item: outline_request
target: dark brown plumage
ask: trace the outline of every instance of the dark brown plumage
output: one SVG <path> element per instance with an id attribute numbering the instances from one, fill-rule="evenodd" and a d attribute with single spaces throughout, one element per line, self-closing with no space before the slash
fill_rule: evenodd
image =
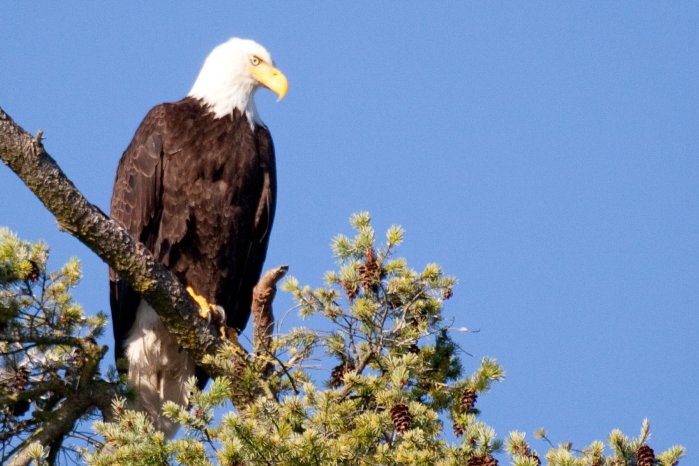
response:
<path id="1" fill-rule="evenodd" d="M 191 286 L 201 296 L 225 309 L 227 325 L 242 331 L 249 319 L 253 287 L 259 278 L 264 261 L 275 209 L 276 185 L 274 150 L 269 131 L 262 125 L 251 126 L 246 116 L 236 109 L 231 114 L 217 118 L 197 99 L 188 97 L 178 102 L 158 105 L 147 114 L 119 163 L 111 205 L 111 216 L 137 238 L 186 285 Z M 124 343 L 134 322 L 140 298 L 127 283 L 110 271 L 110 295 L 117 359 L 124 355 Z M 206 382 L 203 374 L 199 373 L 201 383 Z"/>

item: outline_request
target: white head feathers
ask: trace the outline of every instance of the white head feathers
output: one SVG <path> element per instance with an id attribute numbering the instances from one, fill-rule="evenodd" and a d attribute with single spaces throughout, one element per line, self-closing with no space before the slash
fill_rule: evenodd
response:
<path id="1" fill-rule="evenodd" d="M 251 67 L 260 63 L 267 64 L 274 70 L 272 58 L 265 48 L 252 40 L 233 38 L 216 47 L 208 56 L 193 86 L 188 95 L 200 99 L 210 107 L 216 118 L 222 117 L 231 113 L 236 109 L 246 114 L 251 124 L 260 124 L 253 96 L 255 90 L 264 84 L 252 72 Z"/>

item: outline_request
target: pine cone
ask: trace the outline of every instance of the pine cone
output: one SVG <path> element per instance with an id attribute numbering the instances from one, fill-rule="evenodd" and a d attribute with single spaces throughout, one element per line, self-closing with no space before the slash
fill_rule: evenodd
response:
<path id="1" fill-rule="evenodd" d="M 638 449 L 636 453 L 637 459 L 637 466 L 655 466 L 655 457 L 653 449 L 647 445 L 641 445 Z"/>
<path id="2" fill-rule="evenodd" d="M 339 364 L 333 368 L 331 372 L 330 385 L 331 387 L 336 388 L 340 387 L 343 383 L 344 368 L 344 364 Z"/>
<path id="3" fill-rule="evenodd" d="M 35 261 L 31 260 L 30 259 L 31 269 L 31 270 L 27 278 L 29 280 L 33 282 L 37 281 L 40 275 L 40 270 L 38 265 Z"/>
<path id="4" fill-rule="evenodd" d="M 451 288 L 447 288 L 443 291 L 442 295 L 442 299 L 445 300 L 447 300 L 451 298 L 453 295 L 453 291 Z"/>
<path id="5" fill-rule="evenodd" d="M 343 379 L 344 374 L 348 372 L 352 371 L 356 368 L 352 362 L 344 362 L 334 367 L 331 372 L 330 387 L 337 388 L 343 385 L 344 382 Z"/>
<path id="6" fill-rule="evenodd" d="M 497 460 L 488 454 L 486 457 L 480 456 L 475 456 L 470 458 L 466 466 L 497 466 L 498 464 Z"/>
<path id="7" fill-rule="evenodd" d="M 453 423 L 453 429 L 454 433 L 457 438 L 462 436 L 464 431 L 461 425 L 455 421 Z"/>
<path id="8" fill-rule="evenodd" d="M 358 291 L 356 287 L 352 286 L 347 282 L 342 280 L 341 284 L 347 296 L 350 301 L 353 301 L 354 299 L 357 295 Z"/>
<path id="9" fill-rule="evenodd" d="M 12 386 L 16 392 L 20 392 L 24 391 L 27 384 L 29 380 L 29 376 L 30 372 L 28 368 L 24 366 L 20 366 L 16 370 Z"/>
<path id="10" fill-rule="evenodd" d="M 468 459 L 467 466 L 482 466 L 483 464 L 484 458 L 479 456 L 474 456 Z"/>
<path id="11" fill-rule="evenodd" d="M 11 383 L 14 392 L 18 394 L 25 391 L 29 382 L 30 369 L 25 366 L 21 366 L 16 369 L 14 379 Z M 18 400 L 12 408 L 12 414 L 17 417 L 24 415 L 29 410 L 32 400 Z"/>
<path id="12" fill-rule="evenodd" d="M 412 416 L 409 411 L 408 407 L 404 404 L 400 403 L 394 406 L 391 410 L 391 418 L 393 422 L 395 430 L 402 433 L 406 431 L 410 428 L 412 421 Z"/>
<path id="13" fill-rule="evenodd" d="M 521 455 L 534 460 L 537 465 L 541 466 L 541 461 L 537 453 L 532 451 L 527 443 L 524 442 L 520 444 L 512 446 L 512 450 L 513 454 Z"/>
<path id="14" fill-rule="evenodd" d="M 459 401 L 459 405 L 461 412 L 466 413 L 470 411 L 474 406 L 477 399 L 477 394 L 474 390 L 467 388 L 462 394 Z"/>
<path id="15" fill-rule="evenodd" d="M 367 289 L 374 288 L 381 278 L 381 268 L 376 260 L 375 254 L 372 248 L 369 248 L 367 252 L 367 258 L 365 263 L 359 267 L 359 271 L 362 281 L 363 286 Z"/>

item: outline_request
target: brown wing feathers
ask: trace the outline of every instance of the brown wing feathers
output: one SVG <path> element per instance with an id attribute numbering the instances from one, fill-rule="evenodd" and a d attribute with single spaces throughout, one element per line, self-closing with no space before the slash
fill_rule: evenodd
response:
<path id="1" fill-rule="evenodd" d="M 276 202 L 276 181 L 273 145 L 267 129 L 259 126 L 253 131 L 244 115 L 237 113 L 216 119 L 195 99 L 187 98 L 179 102 L 157 106 L 147 115 L 119 163 L 111 207 L 111 215 L 137 237 L 187 285 L 191 285 L 201 295 L 225 308 L 228 325 L 242 330 L 249 317 L 253 286 L 258 280 L 264 260 Z M 123 355 L 122 345 L 134 320 L 139 297 L 110 271 L 110 289 L 117 358 Z"/>

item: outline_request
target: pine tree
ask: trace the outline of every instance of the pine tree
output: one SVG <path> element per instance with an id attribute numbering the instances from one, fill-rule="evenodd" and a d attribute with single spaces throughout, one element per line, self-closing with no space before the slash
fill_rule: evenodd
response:
<path id="1" fill-rule="evenodd" d="M 72 259 L 56 272 L 46 272 L 48 249 L 42 242 L 32 245 L 20 239 L 6 228 L 0 228 L 0 463 L 4 464 L 25 444 L 36 443 L 25 455 L 54 461 L 63 441 L 47 436 L 47 430 L 58 430 L 69 436 L 79 418 L 100 410 L 108 413 L 112 398 L 118 394 L 120 385 L 115 379 L 105 379 L 101 376 L 99 366 L 107 348 L 96 343 L 102 335 L 107 319 L 103 313 L 87 316 L 81 306 L 73 301 L 71 291 L 79 282 L 81 275 L 80 264 L 77 259 Z"/>
<path id="2" fill-rule="evenodd" d="M 331 464 L 497 465 L 503 444 L 491 427 L 480 420 L 481 414 L 475 407 L 477 399 L 505 376 L 496 360 L 485 358 L 473 373 L 464 375 L 458 352 L 442 316 L 446 290 L 452 290 L 456 280 L 444 274 L 439 266 L 430 263 L 420 272 L 409 267 L 406 260 L 395 256 L 395 249 L 403 240 L 403 229 L 391 226 L 383 244 L 377 244 L 368 213 L 357 214 L 350 221 L 357 234 L 352 238 L 339 234 L 332 243 L 339 270 L 326 273 L 324 287 L 313 289 L 290 277 L 282 288 L 293 294 L 302 317 L 318 316 L 327 319 L 333 331 L 326 335 L 303 327 L 272 336 L 267 353 L 246 353 L 241 366 L 230 365 L 233 348 L 215 358 L 228 375 L 216 378 L 210 389 L 201 393 L 190 380 L 191 406 L 186 409 L 170 403 L 165 412 L 184 426 L 187 436 L 169 443 L 150 428 L 144 416 L 124 409 L 121 403 L 117 422 L 96 424 L 96 430 L 111 448 L 89 452 L 86 457 L 90 464 L 151 464 L 143 458 L 161 458 L 155 464 L 178 462 L 182 464 L 281 465 Z M 619 454 L 603 455 L 597 443 L 579 453 L 567 447 L 550 448 L 546 456 L 549 464 L 559 466 L 571 464 L 610 464 Z M 505 451 L 517 466 L 541 466 L 540 456 L 524 439 L 524 434 L 512 433 L 505 443 Z M 305 367 L 321 352 L 336 363 L 327 364 L 327 377 L 314 377 Z M 451 442 L 444 428 L 449 415 L 461 436 Z M 229 411 L 219 420 L 214 415 L 214 408 L 227 405 Z M 666 452 L 668 465 L 679 458 L 681 451 Z M 637 455 L 633 441 L 627 441 L 626 455 Z M 262 379 L 260 367 L 273 366 Z M 236 392 L 256 394 L 245 398 Z"/>
<path id="3" fill-rule="evenodd" d="M 339 270 L 326 273 L 326 287 L 312 289 L 289 277 L 283 288 L 294 296 L 302 317 L 319 316 L 328 320 L 334 331 L 326 335 L 303 327 L 270 336 L 252 352 L 229 345 L 211 359 L 224 375 L 214 378 L 207 391 L 198 390 L 194 379 L 189 380 L 190 406 L 166 405 L 165 414 L 183 426 L 185 435 L 176 440 L 166 440 L 143 413 L 126 410 L 123 386 L 116 377 L 103 378 L 98 368 L 106 348 L 97 344 L 107 319 L 102 313 L 88 317 L 69 292 L 80 280 L 80 265 L 74 258 L 56 272 L 47 272 L 48 247 L 22 241 L 6 229 L 0 229 L 0 323 L 2 424 L 0 434 L 4 463 L 19 451 L 25 463 L 54 464 L 62 448 L 76 449 L 75 440 L 65 441 L 91 411 L 103 414 L 79 449 L 83 461 L 93 465 L 200 465 L 325 464 L 496 465 L 503 445 L 475 407 L 477 399 L 505 376 L 496 360 L 485 358 L 474 372 L 464 376 L 458 353 L 441 313 L 456 280 L 444 274 L 439 266 L 431 263 L 418 273 L 394 253 L 405 235 L 400 227 L 390 227 L 384 244 L 377 245 L 368 213 L 353 215 L 354 238 L 338 235 L 332 244 Z M 638 439 L 629 439 L 616 430 L 610 435 L 608 455 L 599 441 L 577 452 L 569 444 L 550 448 L 544 457 L 551 466 L 632 464 L 641 465 L 676 465 L 684 450 L 678 446 L 656 456 L 647 442 L 651 433 L 645 420 Z M 516 466 L 541 466 L 541 458 L 520 433 L 514 431 L 504 442 L 505 452 Z M 328 368 L 327 388 L 305 368 L 321 352 L 338 363 Z M 47 445 L 41 442 L 42 429 L 50 425 L 64 427 L 65 435 Z M 457 438 L 450 442 L 443 426 L 449 415 Z M 534 437 L 548 441 L 545 432 L 539 430 Z M 228 412 L 221 417 L 215 415 L 222 406 Z M 347 286 L 356 291 L 351 296 L 346 293 Z M 73 416 L 66 421 L 61 417 L 68 412 Z"/>

